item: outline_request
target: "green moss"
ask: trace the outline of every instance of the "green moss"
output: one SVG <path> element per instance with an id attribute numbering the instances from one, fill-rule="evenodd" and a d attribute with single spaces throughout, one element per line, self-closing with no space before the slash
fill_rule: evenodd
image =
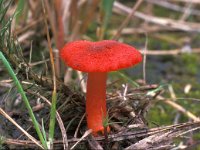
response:
<path id="1" fill-rule="evenodd" d="M 147 118 L 149 121 L 150 128 L 151 127 L 155 127 L 155 124 L 160 125 L 166 125 L 171 124 L 174 115 L 170 115 L 173 114 L 174 114 L 175 111 L 169 106 L 163 103 L 160 103 L 150 109 L 149 114 L 148 112 Z"/>
<path id="2" fill-rule="evenodd" d="M 193 54 L 184 54 L 180 56 L 182 57 L 181 58 L 183 63 L 185 67 L 187 72 L 194 75 L 195 74 L 196 74 L 198 70 L 198 65 L 199 67 L 198 63 L 199 59 L 198 57 L 200 56 Z"/>

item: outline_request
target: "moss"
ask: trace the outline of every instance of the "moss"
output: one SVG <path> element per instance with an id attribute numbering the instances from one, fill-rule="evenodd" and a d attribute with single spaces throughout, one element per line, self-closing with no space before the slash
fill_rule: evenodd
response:
<path id="1" fill-rule="evenodd" d="M 187 72 L 194 75 L 197 74 L 198 69 L 199 65 L 198 64 L 199 58 L 197 57 L 200 57 L 194 54 L 184 54 L 182 55 L 181 56 L 181 57 L 183 64 L 185 67 Z"/>
<path id="2" fill-rule="evenodd" d="M 175 113 L 174 109 L 173 109 L 169 106 L 163 103 L 159 103 L 159 104 L 151 108 L 147 116 L 147 119 L 150 120 L 149 123 L 150 127 L 155 127 L 155 124 L 160 125 L 166 125 L 171 124 L 174 115 L 173 114 Z"/>

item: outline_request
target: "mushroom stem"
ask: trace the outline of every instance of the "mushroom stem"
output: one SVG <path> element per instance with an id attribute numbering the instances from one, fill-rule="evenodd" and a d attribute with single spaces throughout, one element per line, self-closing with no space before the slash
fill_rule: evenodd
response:
<path id="1" fill-rule="evenodd" d="M 88 128 L 93 130 L 93 131 L 94 136 L 99 131 L 103 133 L 104 129 L 103 122 L 107 114 L 106 113 L 106 83 L 107 73 L 98 72 L 94 72 L 92 73 L 88 73 L 87 89 L 86 100 L 86 106 L 87 122 Z"/>

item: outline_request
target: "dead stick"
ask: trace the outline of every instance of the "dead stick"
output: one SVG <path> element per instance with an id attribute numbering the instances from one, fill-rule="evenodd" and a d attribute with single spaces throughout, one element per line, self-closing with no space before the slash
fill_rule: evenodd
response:
<path id="1" fill-rule="evenodd" d="M 122 23 L 120 27 L 119 26 L 117 33 L 113 36 L 112 40 L 113 39 L 117 40 L 121 34 L 122 29 L 126 26 L 127 26 L 127 25 L 132 18 L 134 14 L 142 2 L 144 0 L 138 0 L 134 6 L 133 6 L 132 10 L 126 18 Z"/>

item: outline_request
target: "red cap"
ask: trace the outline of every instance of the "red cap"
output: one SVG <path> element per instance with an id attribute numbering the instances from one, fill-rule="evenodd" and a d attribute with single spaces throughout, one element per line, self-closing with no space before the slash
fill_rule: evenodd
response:
<path id="1" fill-rule="evenodd" d="M 102 41 L 97 42 L 83 41 L 76 41 L 66 44 L 60 52 L 60 55 L 64 62 L 69 66 L 76 70 L 79 70 L 85 72 L 108 72 L 117 70 L 133 66 L 137 64 L 142 61 L 142 56 L 140 52 L 133 47 L 113 40 L 104 40 Z"/>

